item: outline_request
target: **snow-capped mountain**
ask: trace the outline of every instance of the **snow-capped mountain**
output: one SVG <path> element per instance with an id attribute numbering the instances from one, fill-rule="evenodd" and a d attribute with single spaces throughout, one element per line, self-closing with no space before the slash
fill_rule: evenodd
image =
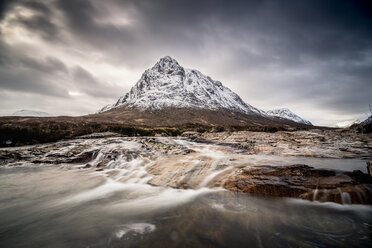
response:
<path id="1" fill-rule="evenodd" d="M 265 112 L 254 107 L 246 103 L 235 93 L 218 81 L 216 81 L 196 70 L 183 68 L 176 60 L 168 56 L 159 60 L 154 66 L 143 73 L 140 79 L 131 89 L 128 93 L 123 96 L 114 104 L 105 106 L 98 113 L 104 112 L 113 109 L 126 107 L 127 108 L 135 108 L 143 110 L 158 110 L 170 107 L 177 108 L 191 108 L 215 110 L 222 109 L 226 109 L 235 112 L 240 112 L 246 114 L 256 114 L 267 116 Z"/>
<path id="2" fill-rule="evenodd" d="M 10 116 L 16 116 L 33 117 L 51 117 L 54 116 L 50 114 L 45 112 L 40 111 L 28 110 L 20 110 L 15 112 Z"/>
<path id="3" fill-rule="evenodd" d="M 361 124 L 363 125 L 370 124 L 372 123 L 372 116 L 371 114 L 368 118 L 360 123 Z"/>
<path id="4" fill-rule="evenodd" d="M 299 116 L 294 113 L 287 108 L 280 108 L 282 109 L 277 109 L 266 111 L 266 112 L 268 115 L 282 118 L 291 120 L 295 122 L 308 125 L 312 125 L 313 124 L 309 121 L 303 119 Z"/>

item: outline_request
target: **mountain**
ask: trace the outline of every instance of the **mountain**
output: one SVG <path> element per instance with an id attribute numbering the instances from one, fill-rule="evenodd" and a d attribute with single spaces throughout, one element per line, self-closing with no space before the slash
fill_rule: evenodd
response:
<path id="1" fill-rule="evenodd" d="M 254 107 L 246 103 L 235 93 L 218 81 L 216 81 L 196 70 L 183 68 L 176 60 L 168 56 L 159 60 L 154 66 L 143 73 L 140 79 L 131 89 L 128 93 L 123 96 L 114 104 L 106 106 L 99 111 L 100 113 L 119 108 L 134 108 L 142 110 L 161 110 L 167 108 L 183 108 L 194 109 L 217 110 L 227 110 L 251 115 L 252 114 L 267 116 L 265 112 Z"/>
<path id="2" fill-rule="evenodd" d="M 10 116 L 15 116 L 32 117 L 51 117 L 54 116 L 50 114 L 45 112 L 40 111 L 28 110 L 20 110 L 15 112 Z"/>
<path id="3" fill-rule="evenodd" d="M 161 59 L 154 66 L 143 73 L 140 79 L 127 94 L 119 98 L 117 102 L 101 109 L 98 113 L 81 116 L 60 116 L 49 118 L 44 118 L 40 116 L 51 116 L 47 113 L 29 110 L 18 111 L 12 115 L 26 116 L 28 117 L 0 116 L 0 146 L 49 142 L 97 132 L 116 132 L 130 136 L 159 134 L 164 135 L 178 135 L 186 131 L 234 131 L 243 130 L 273 132 L 284 130 L 308 129 L 309 126 L 287 119 L 271 116 L 260 110 L 246 103 L 235 93 L 218 81 L 216 81 L 196 70 L 186 69 L 179 65 L 177 61 L 168 56 Z M 37 116 L 42 118 L 31 118 L 27 116 Z"/>
<path id="4" fill-rule="evenodd" d="M 359 123 L 356 123 L 350 126 L 351 129 L 355 129 L 359 132 L 364 133 L 372 133 L 372 116 L 371 114 L 368 118 L 363 121 Z"/>
<path id="5" fill-rule="evenodd" d="M 309 121 L 305 120 L 291 111 L 287 108 L 280 108 L 282 109 L 277 109 L 266 111 L 266 112 L 268 115 L 282 118 L 291 120 L 298 123 L 307 125 L 311 125 L 313 124 Z"/>
<path id="6" fill-rule="evenodd" d="M 367 119 L 361 122 L 360 124 L 363 125 L 371 124 L 372 122 L 372 115 L 370 115 Z"/>
<path id="7" fill-rule="evenodd" d="M 256 108 L 244 102 L 238 95 L 218 81 L 216 81 L 196 70 L 184 68 L 173 58 L 167 56 L 162 58 L 151 68 L 146 70 L 142 75 L 137 83 L 132 87 L 128 93 L 118 99 L 116 103 L 104 107 L 95 114 L 87 116 L 89 118 L 98 122 L 105 121 L 119 123 L 123 125 L 147 127 L 179 127 L 183 128 L 204 126 L 223 127 L 233 128 L 238 127 L 250 128 L 253 130 L 265 130 L 271 127 L 278 127 L 282 128 L 293 127 L 301 127 L 303 123 L 297 123 L 291 120 L 270 116 L 266 112 Z"/>

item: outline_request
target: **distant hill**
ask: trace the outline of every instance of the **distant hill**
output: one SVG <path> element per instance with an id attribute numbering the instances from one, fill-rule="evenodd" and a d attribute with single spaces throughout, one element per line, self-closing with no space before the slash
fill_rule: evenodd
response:
<path id="1" fill-rule="evenodd" d="M 278 117 L 294 121 L 295 122 L 307 125 L 311 125 L 313 124 L 309 121 L 302 118 L 288 109 L 289 108 L 282 108 L 280 109 L 276 109 L 267 111 L 266 113 L 269 115 Z"/>
<path id="2" fill-rule="evenodd" d="M 359 132 L 366 133 L 372 133 L 372 116 L 371 114 L 368 118 L 363 121 L 359 123 L 354 124 L 349 128 L 354 129 L 355 129 Z"/>
<path id="3" fill-rule="evenodd" d="M 16 116 L 33 117 L 50 117 L 54 116 L 46 112 L 30 110 L 20 110 L 15 112 L 10 116 Z"/>

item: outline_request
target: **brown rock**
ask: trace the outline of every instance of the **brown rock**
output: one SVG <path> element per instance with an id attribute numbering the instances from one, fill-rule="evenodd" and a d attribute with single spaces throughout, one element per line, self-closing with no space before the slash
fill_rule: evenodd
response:
<path id="1" fill-rule="evenodd" d="M 372 177 L 372 161 L 368 161 L 367 164 L 367 169 L 370 177 Z"/>
<path id="2" fill-rule="evenodd" d="M 372 184 L 372 179 L 366 180 L 367 175 L 359 171 L 347 172 L 338 172 L 331 170 L 318 169 L 305 165 L 294 165 L 285 167 L 269 166 L 265 166 L 248 168 L 240 170 L 226 180 L 223 186 L 228 190 L 247 193 L 264 196 L 287 197 L 303 198 L 304 199 L 322 201 L 329 201 L 341 203 L 359 203 L 372 204 L 372 195 L 366 184 Z"/>

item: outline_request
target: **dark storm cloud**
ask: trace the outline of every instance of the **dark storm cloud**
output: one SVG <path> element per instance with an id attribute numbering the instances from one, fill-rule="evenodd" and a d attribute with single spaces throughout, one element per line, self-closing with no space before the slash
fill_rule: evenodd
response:
<path id="1" fill-rule="evenodd" d="M 54 75 L 52 74 L 57 73 L 63 73 L 68 74 L 68 70 L 65 64 L 56 58 L 52 57 L 47 57 L 43 60 L 30 58 L 28 57 L 22 57 L 21 59 L 20 57 L 19 65 L 30 69 Z"/>
<path id="2" fill-rule="evenodd" d="M 26 17 L 20 15 L 13 21 L 17 23 L 22 24 L 27 29 L 33 32 L 39 33 L 44 39 L 50 40 L 54 40 L 58 38 L 59 34 L 59 29 L 53 21 L 54 17 L 53 13 L 47 3 L 51 4 L 50 1 L 29 1 L 19 1 L 18 6 L 21 6 L 25 8 L 33 11 L 34 15 Z"/>
<path id="3" fill-rule="evenodd" d="M 34 72 L 19 70 L 8 70 L 0 67 L 0 80 L 1 84 L 0 93 L 2 90 L 11 91 L 36 94 L 39 98 L 41 94 L 42 95 L 60 97 L 68 97 L 68 92 L 62 87 L 50 80 Z"/>
<path id="4" fill-rule="evenodd" d="M 1 1 L 0 2 L 0 21 L 4 16 L 5 14 L 16 1 L 16 0 L 12 1 L 14 0 L 3 0 Z"/>
<path id="5" fill-rule="evenodd" d="M 68 70 L 65 64 L 56 58 L 51 56 L 43 58 L 33 58 L 23 54 L 15 50 L 10 46 L 6 44 L 0 39 L 0 90 L 14 91 L 28 93 L 34 93 L 40 95 L 50 95 L 60 97 L 69 97 L 67 91 L 56 82 L 56 79 L 62 74 L 68 74 Z"/>
<path id="6" fill-rule="evenodd" d="M 0 37 L 0 66 L 2 66 L 6 64 L 9 60 L 8 53 L 8 49 L 7 49 L 8 47 L 1 39 Z M 1 37 L 1 33 L 0 35 Z"/>
<path id="7" fill-rule="evenodd" d="M 130 51 L 133 51 L 133 47 L 137 50 L 141 43 L 137 34 L 141 34 L 142 30 L 133 28 L 129 26 L 121 27 L 112 24 L 99 22 L 97 18 L 106 18 L 110 17 L 110 13 L 101 9 L 100 6 L 105 6 L 105 4 L 101 2 L 96 2 L 99 3 L 95 5 L 90 1 L 82 0 L 68 1 L 58 0 L 57 5 L 63 12 L 71 32 L 78 38 L 87 44 L 99 49 L 105 49 L 105 51 L 110 52 L 110 51 L 114 54 L 126 54 Z"/>
<path id="8" fill-rule="evenodd" d="M 227 1 L 168 1 L 164 0 L 156 1 L 117 1 L 113 2 L 123 9 L 135 9 L 138 22 L 146 24 L 135 29 L 107 24 L 104 25 L 96 22 L 94 18 L 105 13 L 98 7 L 106 5 L 101 3 L 80 0 L 76 1 L 66 1 L 60 0 L 57 5 L 64 11 L 71 29 L 92 44 L 101 45 L 101 42 L 121 43 L 125 51 L 125 45 L 130 45 L 137 39 L 146 37 L 147 45 L 153 42 L 157 45 L 164 42 L 168 46 L 183 45 L 189 48 L 199 46 L 204 35 L 209 36 L 207 39 L 220 38 L 218 32 L 224 29 L 232 36 L 232 42 L 250 40 L 259 43 L 262 48 L 267 48 L 275 55 L 279 55 L 288 61 L 301 62 L 301 56 L 329 60 L 337 57 L 348 59 L 358 59 L 363 56 L 363 51 L 370 49 L 372 18 L 371 9 L 367 2 L 359 1 L 325 1 L 321 0 L 307 1 L 235 1 L 231 4 Z M 136 40 L 142 45 L 143 41 Z M 91 39 L 93 35 L 96 39 Z"/>
<path id="9" fill-rule="evenodd" d="M 57 1 L 0 1 L 0 20 L 17 5 L 33 11 L 33 16 L 19 16 L 12 21 L 22 26 L 48 42 L 60 46 L 81 48 L 84 54 L 88 52 L 99 53 L 102 61 L 113 66 L 118 65 L 135 70 L 142 70 L 156 61 L 159 57 L 170 55 L 198 69 L 205 69 L 207 74 L 229 86 L 239 90 L 239 94 L 250 103 L 261 103 L 264 108 L 304 103 L 310 110 L 330 111 L 348 114 L 362 112 L 371 103 L 372 87 L 371 77 L 372 61 L 372 9 L 370 1 L 338 0 L 313 0 L 309 1 L 289 0 L 285 1 L 271 0 L 232 1 L 214 0 L 113 0 L 107 1 L 89 0 Z M 35 69 L 34 77 L 48 75 L 48 79 L 53 75 L 60 77 L 64 74 L 65 85 L 83 92 L 90 96 L 110 98 L 110 94 L 117 95 L 118 88 L 109 84 L 107 80 L 100 79 L 97 73 L 92 74 L 85 65 L 73 64 L 51 54 L 47 54 L 38 59 L 17 53 L 16 49 L 7 49 L 8 44 L 2 45 L 0 36 L 0 66 L 17 69 L 17 65 L 30 71 Z M 59 84 L 51 83 L 50 88 Z M 13 56 L 12 51 L 18 56 Z"/>
<path id="10" fill-rule="evenodd" d="M 47 16 L 39 15 L 35 15 L 35 16 L 27 18 L 19 17 L 17 20 L 17 22 L 23 25 L 28 29 L 39 33 L 43 38 L 52 40 L 56 38 L 57 38 L 58 33 L 58 29 L 55 24 L 53 24 Z"/>
<path id="11" fill-rule="evenodd" d="M 50 16 L 52 13 L 52 12 L 49 6 L 45 3 L 47 1 L 41 2 L 43 1 L 25 1 L 24 3 L 23 1 L 23 6 L 27 7 L 28 8 L 37 11 L 38 13 Z"/>

